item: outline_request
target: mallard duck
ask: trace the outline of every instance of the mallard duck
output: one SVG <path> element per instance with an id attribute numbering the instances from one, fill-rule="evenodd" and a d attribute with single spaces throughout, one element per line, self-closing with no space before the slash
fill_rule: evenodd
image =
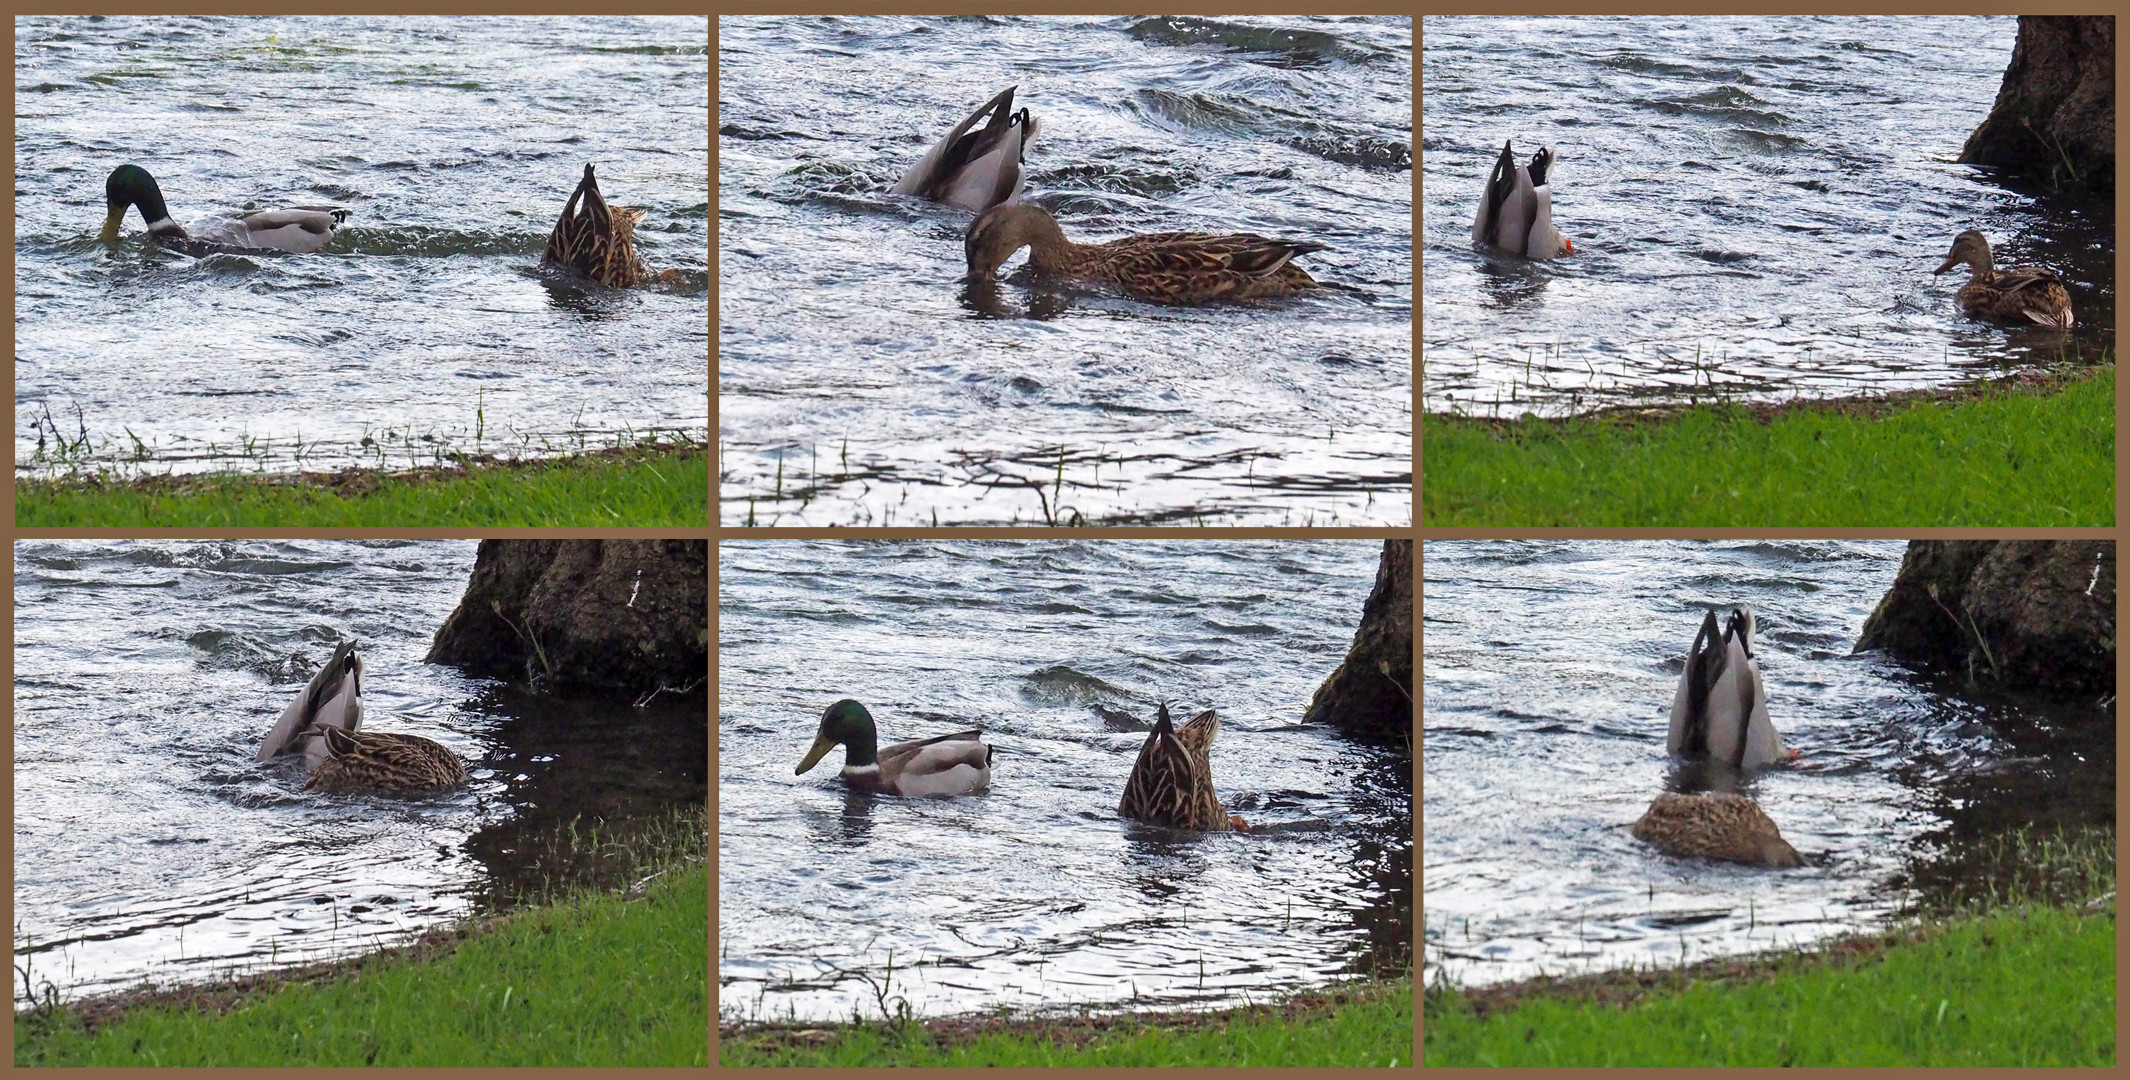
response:
<path id="1" fill-rule="evenodd" d="M 1029 204 L 1013 203 L 992 208 L 976 218 L 964 241 L 970 281 L 990 282 L 998 267 L 1022 247 L 1029 247 L 1028 269 L 1038 274 L 1080 279 L 1114 285 L 1143 300 L 1169 304 L 1195 304 L 1218 300 L 1280 295 L 1321 287 L 1304 270 L 1290 262 L 1296 255 L 1327 249 L 1322 243 L 1273 239 L 1249 234 L 1160 233 L 1135 236 L 1085 246 L 1068 240 L 1049 211 Z"/>
<path id="2" fill-rule="evenodd" d="M 1661 793 L 1631 829 L 1631 834 L 1671 856 L 1711 858 L 1778 868 L 1796 867 L 1804 862 L 1799 854 L 1782 836 L 1773 821 L 1750 800 L 1735 794 L 1687 794 Z"/>
<path id="3" fill-rule="evenodd" d="M 202 219 L 182 228 L 172 220 L 156 180 L 143 168 L 128 163 L 115 169 L 106 180 L 107 217 L 99 238 L 107 242 L 116 241 L 127 209 L 138 206 L 152 241 L 198 256 L 218 247 L 305 253 L 321 251 L 350 213 L 343 207 L 302 207 L 234 213 Z"/>
<path id="4" fill-rule="evenodd" d="M 469 776 L 460 757 L 431 739 L 406 734 L 374 732 L 348 732 L 336 727 L 315 727 L 304 732 L 302 737 L 323 748 L 327 756 L 312 771 L 303 788 L 331 793 L 403 792 L 454 788 L 467 782 Z"/>
<path id="5" fill-rule="evenodd" d="M 654 275 L 647 265 L 638 257 L 633 240 L 633 230 L 647 212 L 639 208 L 610 207 L 600 192 L 592 164 L 588 163 L 578 186 L 568 200 L 544 250 L 540 265 L 568 267 L 609 287 L 632 288 Z"/>
<path id="6" fill-rule="evenodd" d="M 1667 737 L 1667 752 L 1681 756 L 1710 756 L 1741 769 L 1760 768 L 1789 756 L 1770 720 L 1764 686 L 1753 652 L 1754 617 L 1750 608 L 1734 609 L 1726 627 L 1719 632 L 1714 612 L 1707 612 L 1690 650 L 1674 698 Z"/>
<path id="7" fill-rule="evenodd" d="M 1166 702 L 1158 704 L 1157 722 L 1143 743 L 1118 806 L 1119 816 L 1151 825 L 1202 831 L 1248 830 L 1240 818 L 1229 814 L 1219 800 L 1210 776 L 1209 751 L 1220 724 L 1213 709 L 1202 712 L 1180 728 L 1174 727 Z"/>
<path id="8" fill-rule="evenodd" d="M 329 729 L 352 733 L 359 729 L 363 714 L 361 687 L 363 664 L 352 642 L 341 642 L 330 659 L 311 679 L 301 694 L 286 709 L 258 749 L 254 761 L 265 762 L 282 753 L 300 749 L 306 754 L 306 768 L 315 770 L 329 755 L 323 740 L 305 740 L 305 732 Z"/>
<path id="9" fill-rule="evenodd" d="M 1971 269 L 1971 280 L 1956 292 L 1956 303 L 1969 317 L 2025 325 L 2030 323 L 2057 330 L 2070 330 L 2075 322 L 2067 287 L 2057 272 L 2029 265 L 1996 270 L 1988 241 L 1978 230 L 1960 232 L 1936 274 L 1942 274 L 1964 261 Z"/>
<path id="10" fill-rule="evenodd" d="M 909 796 L 968 794 L 988 786 L 993 749 L 982 743 L 980 730 L 970 730 L 878 748 L 875 721 L 865 707 L 854 699 L 843 699 L 829 706 L 821 719 L 814 742 L 793 773 L 806 774 L 834 745 L 844 745 L 847 754 L 840 774 L 852 788 Z"/>
<path id="11" fill-rule="evenodd" d="M 914 195 L 977 213 L 1017 199 L 1022 189 L 1022 167 L 1026 145 L 1036 136 L 1037 123 L 1026 108 L 1013 112 L 1012 103 L 1016 87 L 1009 87 L 952 128 L 889 190 L 896 194 Z M 991 119 L 980 131 L 969 130 L 988 113 Z"/>
<path id="12" fill-rule="evenodd" d="M 1473 242 L 1493 245 L 1507 254 L 1534 259 L 1548 259 L 1575 253 L 1571 242 L 1560 235 L 1552 222 L 1548 173 L 1555 159 L 1552 150 L 1542 147 L 1525 169 L 1517 167 L 1511 141 L 1506 142 L 1492 170 L 1476 216 L 1472 236 Z"/>

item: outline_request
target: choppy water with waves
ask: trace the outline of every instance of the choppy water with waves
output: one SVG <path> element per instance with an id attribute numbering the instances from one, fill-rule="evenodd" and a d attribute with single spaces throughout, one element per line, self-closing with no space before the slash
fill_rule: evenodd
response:
<path id="1" fill-rule="evenodd" d="M 598 870 L 554 837 L 613 833 L 705 802 L 707 743 L 701 705 L 568 703 L 422 661 L 435 630 L 457 605 L 473 567 L 475 541 L 20 541 L 14 553 L 14 949 L 16 1000 L 51 989 L 63 1000 L 150 983 L 167 985 L 358 953 L 402 941 L 460 915 L 535 892 Z M 296 758 L 255 765 L 258 743 L 341 639 L 355 639 L 365 662 L 365 728 L 435 738 L 469 762 L 470 787 L 416 799 L 306 794 Z"/>
<path id="2" fill-rule="evenodd" d="M 2115 764 L 2112 706 L 2027 699 L 1921 676 L 1874 653 L 1851 653 L 1865 619 L 1895 580 L 1906 545 L 1897 541 L 1730 541 L 1715 543 L 1594 541 L 1431 541 L 1423 549 L 1424 975 L 1474 986 L 1529 977 L 1680 963 L 1813 942 L 1874 927 L 1915 899 L 1914 884 L 1960 874 L 1975 840 L 2023 823 L 2113 828 Z M 1665 755 L 1671 698 L 1704 611 L 1754 608 L 1756 652 L 1775 726 L 1799 758 L 1732 788 L 1757 801 L 1807 863 L 1787 871 L 1665 856 L 1630 836 L 1628 828 L 1663 790 L 1725 789 L 1724 776 Z"/>
<path id="3" fill-rule="evenodd" d="M 1380 970 L 1407 971 L 1412 938 L 1410 762 L 1298 722 L 1318 684 L 1341 662 L 1377 573 L 1380 541 L 826 542 L 724 542 L 719 549 L 718 890 L 719 1011 L 723 1020 L 876 1018 L 900 999 L 925 1018 L 982 1010 L 1238 1003 Z M 920 800 L 846 792 L 839 748 L 807 775 L 793 775 L 827 705 L 846 696 L 868 704 L 884 744 L 980 726 L 996 755 L 987 793 Z M 1196 834 L 1142 827 L 1115 814 L 1124 785 L 1162 697 L 1187 715 L 1213 707 L 1223 719 L 1211 761 L 1217 793 L 1253 832 Z"/>
<path id="4" fill-rule="evenodd" d="M 29 18 L 16 25 L 16 455 L 18 468 L 46 471 L 107 466 L 153 472 L 425 465 L 457 452 L 539 457 L 654 435 L 708 439 L 707 18 Z M 352 214 L 324 252 L 307 255 L 216 253 L 200 260 L 149 245 L 136 209 L 116 247 L 99 242 L 106 176 L 127 161 L 148 169 L 180 224 L 242 208 L 336 204 Z M 636 234 L 643 259 L 679 281 L 621 291 L 535 272 L 540 252 L 587 162 L 594 164 L 608 201 L 649 210 Z"/>
<path id="5" fill-rule="evenodd" d="M 719 413 L 721 520 L 733 525 L 1089 523 L 1408 524 L 1411 514 L 1412 55 L 1410 18 L 843 18 L 719 19 Z M 1015 278 L 1025 253 L 1007 264 L 996 300 L 967 290 L 963 241 L 971 214 L 887 192 L 905 170 L 968 112 L 1010 85 L 1040 126 L 1025 155 L 1026 198 L 1053 210 L 1069 237 L 1086 242 L 1159 231 L 1248 232 L 1317 240 L 1331 246 L 1302 260 L 1315 277 L 1350 289 L 1278 300 L 1177 309 Z"/>
<path id="6" fill-rule="evenodd" d="M 2013 17 L 1492 18 L 1459 16 L 1423 20 L 1423 407 L 1483 416 L 1558 415 L 1601 407 L 1722 398 L 1763 401 L 1844 396 L 1951 386 L 2113 351 L 2115 210 L 2107 199 L 2017 190 L 1954 158 L 1993 105 L 2018 32 Z M 1966 267 L 1933 276 L 1956 234 L 1978 228 L 1990 239 L 1999 266 L 2032 263 L 2054 268 L 2068 280 L 2078 323 L 2075 333 L 2011 329 L 1963 318 L 1953 303 Z M 1555 220 L 1579 254 L 1536 264 L 1477 249 L 1469 238 L 1481 190 L 1505 139 L 1525 162 L 1544 144 L 1557 152 L 1552 181 Z"/>

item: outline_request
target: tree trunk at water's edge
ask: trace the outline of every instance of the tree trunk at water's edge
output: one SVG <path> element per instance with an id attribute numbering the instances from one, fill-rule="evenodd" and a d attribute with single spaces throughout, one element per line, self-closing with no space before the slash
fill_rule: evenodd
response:
<path id="1" fill-rule="evenodd" d="M 1352 738 L 1409 749 L 1412 741 L 1413 549 L 1411 540 L 1387 540 L 1384 546 L 1374 587 L 1364 606 L 1360 625 L 1344 662 L 1321 684 L 1305 714 L 1304 723 L 1326 723 Z"/>
<path id="2" fill-rule="evenodd" d="M 707 540 L 482 540 L 465 596 L 435 636 L 427 661 L 457 666 L 473 674 L 528 681 L 551 689 L 638 697 L 657 691 L 705 693 L 708 637 L 707 616 L 708 544 Z"/>
<path id="3" fill-rule="evenodd" d="M 1963 163 L 1983 165 L 2104 194 L 2113 193 L 2115 20 L 2113 16 L 2020 16 L 2017 41 L 1991 114 L 1968 138 L 1957 159 Z"/>
<path id="4" fill-rule="evenodd" d="M 2105 540 L 1952 540 L 1911 542 L 1894 585 L 1865 623 L 1855 650 L 1879 649 L 1905 662 L 1966 674 L 1972 679 L 2014 688 L 2069 694 L 2113 694 L 2115 665 L 2115 544 Z"/>

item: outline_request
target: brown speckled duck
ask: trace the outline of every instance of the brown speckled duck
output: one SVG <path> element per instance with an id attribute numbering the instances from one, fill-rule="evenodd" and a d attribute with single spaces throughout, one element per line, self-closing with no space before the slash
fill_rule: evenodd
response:
<path id="1" fill-rule="evenodd" d="M 568 200 L 542 255 L 541 266 L 568 266 L 609 287 L 630 288 L 653 278 L 652 270 L 638 257 L 633 240 L 633 230 L 646 214 L 644 209 L 612 207 L 603 199 L 591 164 L 586 165 L 580 183 Z"/>
<path id="2" fill-rule="evenodd" d="M 976 218 L 965 239 L 965 252 L 971 282 L 989 282 L 1003 263 L 1022 247 L 1030 248 L 1028 266 L 1034 273 L 1112 285 L 1149 302 L 1183 305 L 1281 295 L 1321 288 L 1308 273 L 1290 261 L 1297 255 L 1327 249 L 1323 243 L 1275 239 L 1249 234 L 1160 233 L 1132 236 L 1099 244 L 1077 244 L 1067 238 L 1049 211 L 1027 203 L 1009 203 L 992 208 Z"/>
<path id="3" fill-rule="evenodd" d="M 466 783 L 469 775 L 458 756 L 435 741 L 423 737 L 397 733 L 351 732 L 332 727 L 313 728 L 303 734 L 324 744 L 327 755 L 306 781 L 305 789 L 333 793 L 403 793 L 454 788 Z"/>
<path id="4" fill-rule="evenodd" d="M 1673 856 L 1710 858 L 1785 869 L 1802 865 L 1802 857 L 1780 834 L 1774 822 L 1750 800 L 1735 794 L 1683 794 L 1662 793 L 1630 830 L 1632 835 Z"/>
<path id="5" fill-rule="evenodd" d="M 1219 800 L 1210 778 L 1209 751 L 1220 725 L 1215 711 L 1206 710 L 1179 728 L 1174 726 L 1165 702 L 1158 706 L 1157 723 L 1141 747 L 1117 810 L 1120 816 L 1152 825 L 1201 831 L 1249 831 L 1241 818 L 1229 814 Z"/>
<path id="6" fill-rule="evenodd" d="M 1935 273 L 1942 274 L 1964 261 L 1971 269 L 1971 280 L 1956 292 L 1956 303 L 1969 317 L 2020 325 L 2035 324 L 2049 329 L 2068 330 L 2074 326 L 2074 317 L 2066 284 L 2056 272 L 2041 267 L 2025 266 L 1995 269 L 1990 247 L 1982 232 L 1968 229 L 1957 236 L 1945 260 Z"/>

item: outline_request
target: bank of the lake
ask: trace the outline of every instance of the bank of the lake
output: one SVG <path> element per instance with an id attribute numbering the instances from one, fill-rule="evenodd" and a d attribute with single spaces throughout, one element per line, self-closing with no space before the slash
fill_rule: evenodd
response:
<path id="1" fill-rule="evenodd" d="M 1613 412 L 1563 419 L 1488 420 L 1430 413 L 1423 420 L 1422 501 L 1426 526 L 2110 526 L 2115 522 L 2115 367 L 2105 364 L 2041 378 L 1889 397 L 1758 406 L 1723 402 L 1656 411 Z"/>
<path id="2" fill-rule="evenodd" d="M 1841 940 L 1819 950 L 1713 961 L 1684 970 L 1618 972 L 1558 982 L 1545 979 L 1468 994 L 1431 988 L 1427 994 L 1423 1052 L 1430 1066 L 2083 1066 L 2115 1065 L 2115 908 L 2111 894 L 2103 904 L 2015 906 Z"/>
<path id="3" fill-rule="evenodd" d="M 98 1066 L 707 1066 L 708 1053 L 708 873 L 698 860 L 623 892 L 585 894 L 429 936 L 417 945 L 318 968 L 215 986 L 163 991 L 15 1014 L 15 1065 Z"/>
<path id="4" fill-rule="evenodd" d="M 977 1017 L 813 1025 L 734 1026 L 721 1029 L 718 1053 L 720 1066 L 1040 1066 L 1127 1067 L 1168 1066 L 1409 1067 L 1412 1061 L 1412 981 L 1410 977 L 1353 984 L 1297 994 L 1274 1003 L 1216 1011 L 1180 1010 L 1031 1017 Z"/>
<path id="5" fill-rule="evenodd" d="M 537 460 L 467 460 L 459 464 L 400 472 L 354 469 L 331 473 L 219 473 L 133 478 L 73 475 L 54 479 L 17 479 L 15 490 L 15 521 L 18 527 L 259 526 L 448 526 L 705 527 L 708 520 L 708 451 L 701 445 L 660 442 Z"/>

